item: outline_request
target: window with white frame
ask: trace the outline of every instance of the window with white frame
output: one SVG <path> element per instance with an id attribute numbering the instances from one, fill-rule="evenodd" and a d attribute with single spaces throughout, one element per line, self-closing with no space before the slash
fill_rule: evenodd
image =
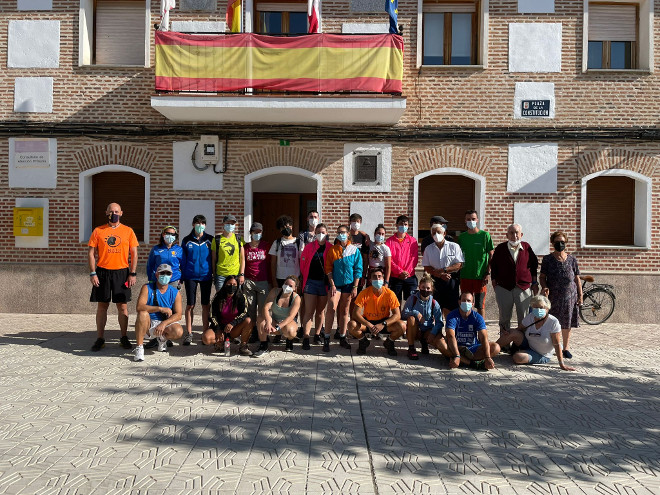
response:
<path id="1" fill-rule="evenodd" d="M 80 32 L 79 65 L 139 66 L 143 67 L 149 64 L 149 40 L 150 6 L 148 0 L 81 0 L 80 9 Z"/>
<path id="2" fill-rule="evenodd" d="M 418 66 L 457 66 L 484 65 L 484 53 L 488 0 L 469 0 L 455 1 L 433 0 L 418 0 L 418 21 L 422 28 L 418 32 Z"/>
<path id="3" fill-rule="evenodd" d="M 255 33 L 272 35 L 287 34 L 304 34 L 308 32 L 307 3 L 297 2 L 283 2 L 279 3 L 267 2 L 256 2 L 255 29 Z"/>
<path id="4" fill-rule="evenodd" d="M 620 70 L 643 69 L 649 70 L 653 67 L 652 60 L 652 34 L 653 0 L 614 0 L 609 2 L 597 2 L 589 1 L 585 3 L 586 21 L 585 59 L 583 63 L 583 70 Z"/>

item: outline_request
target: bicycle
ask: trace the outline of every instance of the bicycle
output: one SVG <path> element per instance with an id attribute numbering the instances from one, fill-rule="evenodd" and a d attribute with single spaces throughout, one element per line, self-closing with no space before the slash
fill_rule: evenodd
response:
<path id="1" fill-rule="evenodd" d="M 612 315 L 615 308 L 615 295 L 613 291 L 614 287 L 608 284 L 598 284 L 594 283 L 594 277 L 589 275 L 579 276 L 582 281 L 583 299 L 583 304 L 579 308 L 579 317 L 586 323 L 590 325 L 597 325 L 603 323 Z"/>

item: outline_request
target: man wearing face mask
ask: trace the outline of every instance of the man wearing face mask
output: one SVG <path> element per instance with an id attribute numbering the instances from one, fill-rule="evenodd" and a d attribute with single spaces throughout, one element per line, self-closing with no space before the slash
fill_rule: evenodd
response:
<path id="1" fill-rule="evenodd" d="M 224 284 L 225 278 L 231 275 L 237 277 L 238 285 L 242 285 L 244 281 L 244 274 L 245 260 L 243 244 L 241 240 L 234 234 L 237 221 L 235 216 L 231 215 L 226 215 L 223 219 L 223 230 L 222 234 L 216 235 L 211 247 L 212 251 L 212 263 L 215 273 L 215 285 L 216 291 L 220 291 Z"/>
<path id="2" fill-rule="evenodd" d="M 128 321 L 128 313 L 127 304 L 131 299 L 131 287 L 136 284 L 137 254 L 138 242 L 134 231 L 119 222 L 123 213 L 119 204 L 112 203 L 106 208 L 107 224 L 96 228 L 89 239 L 88 262 L 90 270 L 90 279 L 92 286 L 90 302 L 97 302 L 96 322 L 97 338 L 91 350 L 96 352 L 101 350 L 105 344 L 104 334 L 108 308 L 111 300 L 116 304 L 121 335 L 120 344 L 125 349 L 133 348 L 127 335 Z"/>
<path id="3" fill-rule="evenodd" d="M 422 263 L 426 272 L 432 275 L 434 282 L 434 296 L 442 308 L 444 316 L 458 307 L 459 285 L 459 272 L 465 260 L 459 244 L 445 240 L 445 229 L 439 224 L 434 224 L 431 230 L 435 242 L 424 250 Z"/>
<path id="4" fill-rule="evenodd" d="M 539 289 L 537 279 L 538 259 L 530 245 L 522 240 L 523 235 L 522 228 L 519 224 L 511 224 L 507 229 L 507 242 L 500 243 L 495 249 L 491 261 L 491 282 L 494 288 L 499 311 L 499 324 L 501 332 L 508 332 L 511 327 L 511 319 L 514 305 L 516 309 L 517 319 L 519 325 L 527 313 L 530 298 L 538 293 Z"/>
<path id="5" fill-rule="evenodd" d="M 315 230 L 316 226 L 320 223 L 320 219 L 318 211 L 314 210 L 308 211 L 307 220 L 307 230 L 301 230 L 298 235 L 298 245 L 301 253 L 306 246 L 314 241 L 315 237 Z"/>
<path id="6" fill-rule="evenodd" d="M 494 249 L 491 237 L 489 233 L 478 228 L 478 216 L 476 210 L 468 210 L 465 214 L 465 219 L 468 230 L 459 236 L 458 243 L 464 253 L 465 263 L 461 270 L 460 277 L 460 287 L 462 292 L 471 292 L 474 296 L 475 309 L 479 312 L 481 316 L 485 318 L 485 311 L 484 302 L 489 281 L 490 267 L 490 262 Z"/>
<path id="7" fill-rule="evenodd" d="M 144 361 L 144 349 L 143 344 L 145 336 L 149 338 L 156 338 L 158 343 L 158 350 L 162 352 L 167 351 L 167 341 L 182 338 L 183 330 L 179 322 L 182 316 L 182 305 L 180 292 L 169 284 L 172 276 L 172 268 L 166 264 L 162 264 L 156 268 L 156 281 L 145 284 L 142 288 L 137 302 L 136 337 L 137 344 L 135 350 L 134 361 Z"/>
<path id="8" fill-rule="evenodd" d="M 273 287 L 281 287 L 287 277 L 291 276 L 300 277 L 300 264 L 299 260 L 301 251 L 301 247 L 297 238 L 293 236 L 293 219 L 287 215 L 281 215 L 276 222 L 276 227 L 280 232 L 283 235 L 272 244 L 268 254 L 271 256 L 271 281 Z"/>
<path id="9" fill-rule="evenodd" d="M 429 228 L 436 224 L 442 225 L 445 230 L 445 239 L 450 242 L 454 242 L 454 238 L 448 234 L 448 222 L 442 215 L 432 216 L 430 220 Z M 423 238 L 421 242 L 421 252 L 423 253 L 427 247 L 435 242 L 431 233 Z"/>
<path id="10" fill-rule="evenodd" d="M 473 308 L 473 295 L 468 292 L 460 294 L 459 307 L 448 314 L 446 320 L 446 339 L 439 337 L 435 339 L 434 344 L 442 354 L 449 358 L 449 368 L 458 368 L 461 363 L 477 369 L 489 370 L 495 367 L 492 357 L 500 353 L 500 347 L 496 342 L 491 343 L 488 339 L 488 334 L 484 319 Z"/>

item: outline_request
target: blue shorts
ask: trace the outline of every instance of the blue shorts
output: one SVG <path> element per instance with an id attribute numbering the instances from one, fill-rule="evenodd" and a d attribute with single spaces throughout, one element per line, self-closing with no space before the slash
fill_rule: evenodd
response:
<path id="1" fill-rule="evenodd" d="M 475 354 L 481 346 L 481 343 L 479 342 L 470 346 L 466 346 L 469 351 L 473 354 Z"/>
<path id="2" fill-rule="evenodd" d="M 307 279 L 303 293 L 318 296 L 327 296 L 327 287 L 323 280 L 317 280 Z"/>
<path id="3" fill-rule="evenodd" d="M 350 294 L 353 290 L 353 286 L 352 284 L 348 284 L 346 285 L 340 286 L 336 286 L 336 289 L 343 294 Z"/>
<path id="4" fill-rule="evenodd" d="M 523 353 L 527 354 L 530 358 L 529 362 L 526 364 L 545 364 L 549 362 L 550 358 L 535 351 L 529 347 L 529 342 L 525 336 L 522 343 L 521 342 L 519 353 Z"/>

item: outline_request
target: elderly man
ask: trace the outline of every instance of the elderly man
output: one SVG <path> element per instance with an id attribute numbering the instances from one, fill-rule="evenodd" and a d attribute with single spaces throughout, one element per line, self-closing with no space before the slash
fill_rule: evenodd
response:
<path id="1" fill-rule="evenodd" d="M 97 338 L 91 349 L 96 352 L 100 351 L 105 345 L 104 333 L 110 301 L 116 304 L 121 335 L 120 344 L 125 349 L 133 348 L 127 336 L 128 322 L 128 313 L 127 304 L 131 299 L 131 287 L 136 283 L 137 255 L 138 241 L 133 229 L 120 223 L 123 213 L 119 204 L 111 203 L 106 207 L 107 224 L 95 228 L 89 240 L 88 260 L 92 287 L 90 302 L 97 302 L 96 318 Z"/>
<path id="2" fill-rule="evenodd" d="M 459 287 L 459 272 L 465 260 L 462 250 L 458 244 L 446 240 L 444 227 L 440 224 L 434 224 L 431 228 L 431 233 L 435 242 L 425 249 L 422 262 L 425 272 L 431 274 L 434 280 L 435 292 L 434 296 L 442 308 L 444 316 L 458 307 Z"/>
<path id="3" fill-rule="evenodd" d="M 156 270 L 156 281 L 143 285 L 137 302 L 136 339 L 137 344 L 135 350 L 134 361 L 144 361 L 144 350 L 143 343 L 145 336 L 149 338 L 156 338 L 158 342 L 158 350 L 162 352 L 167 351 L 167 341 L 183 337 L 183 329 L 179 322 L 182 317 L 182 305 L 180 291 L 169 285 L 172 274 L 172 267 L 167 264 L 160 264 Z"/>
<path id="4" fill-rule="evenodd" d="M 495 249 L 491 261 L 491 281 L 495 291 L 496 300 L 499 310 L 499 321 L 500 331 L 508 332 L 511 327 L 511 319 L 514 305 L 515 305 L 518 325 L 520 325 L 527 312 L 532 295 L 536 295 L 539 289 L 537 280 L 538 262 L 537 257 L 529 244 L 521 240 L 523 236 L 522 227 L 514 223 L 507 228 L 507 242 L 500 243 Z"/>

